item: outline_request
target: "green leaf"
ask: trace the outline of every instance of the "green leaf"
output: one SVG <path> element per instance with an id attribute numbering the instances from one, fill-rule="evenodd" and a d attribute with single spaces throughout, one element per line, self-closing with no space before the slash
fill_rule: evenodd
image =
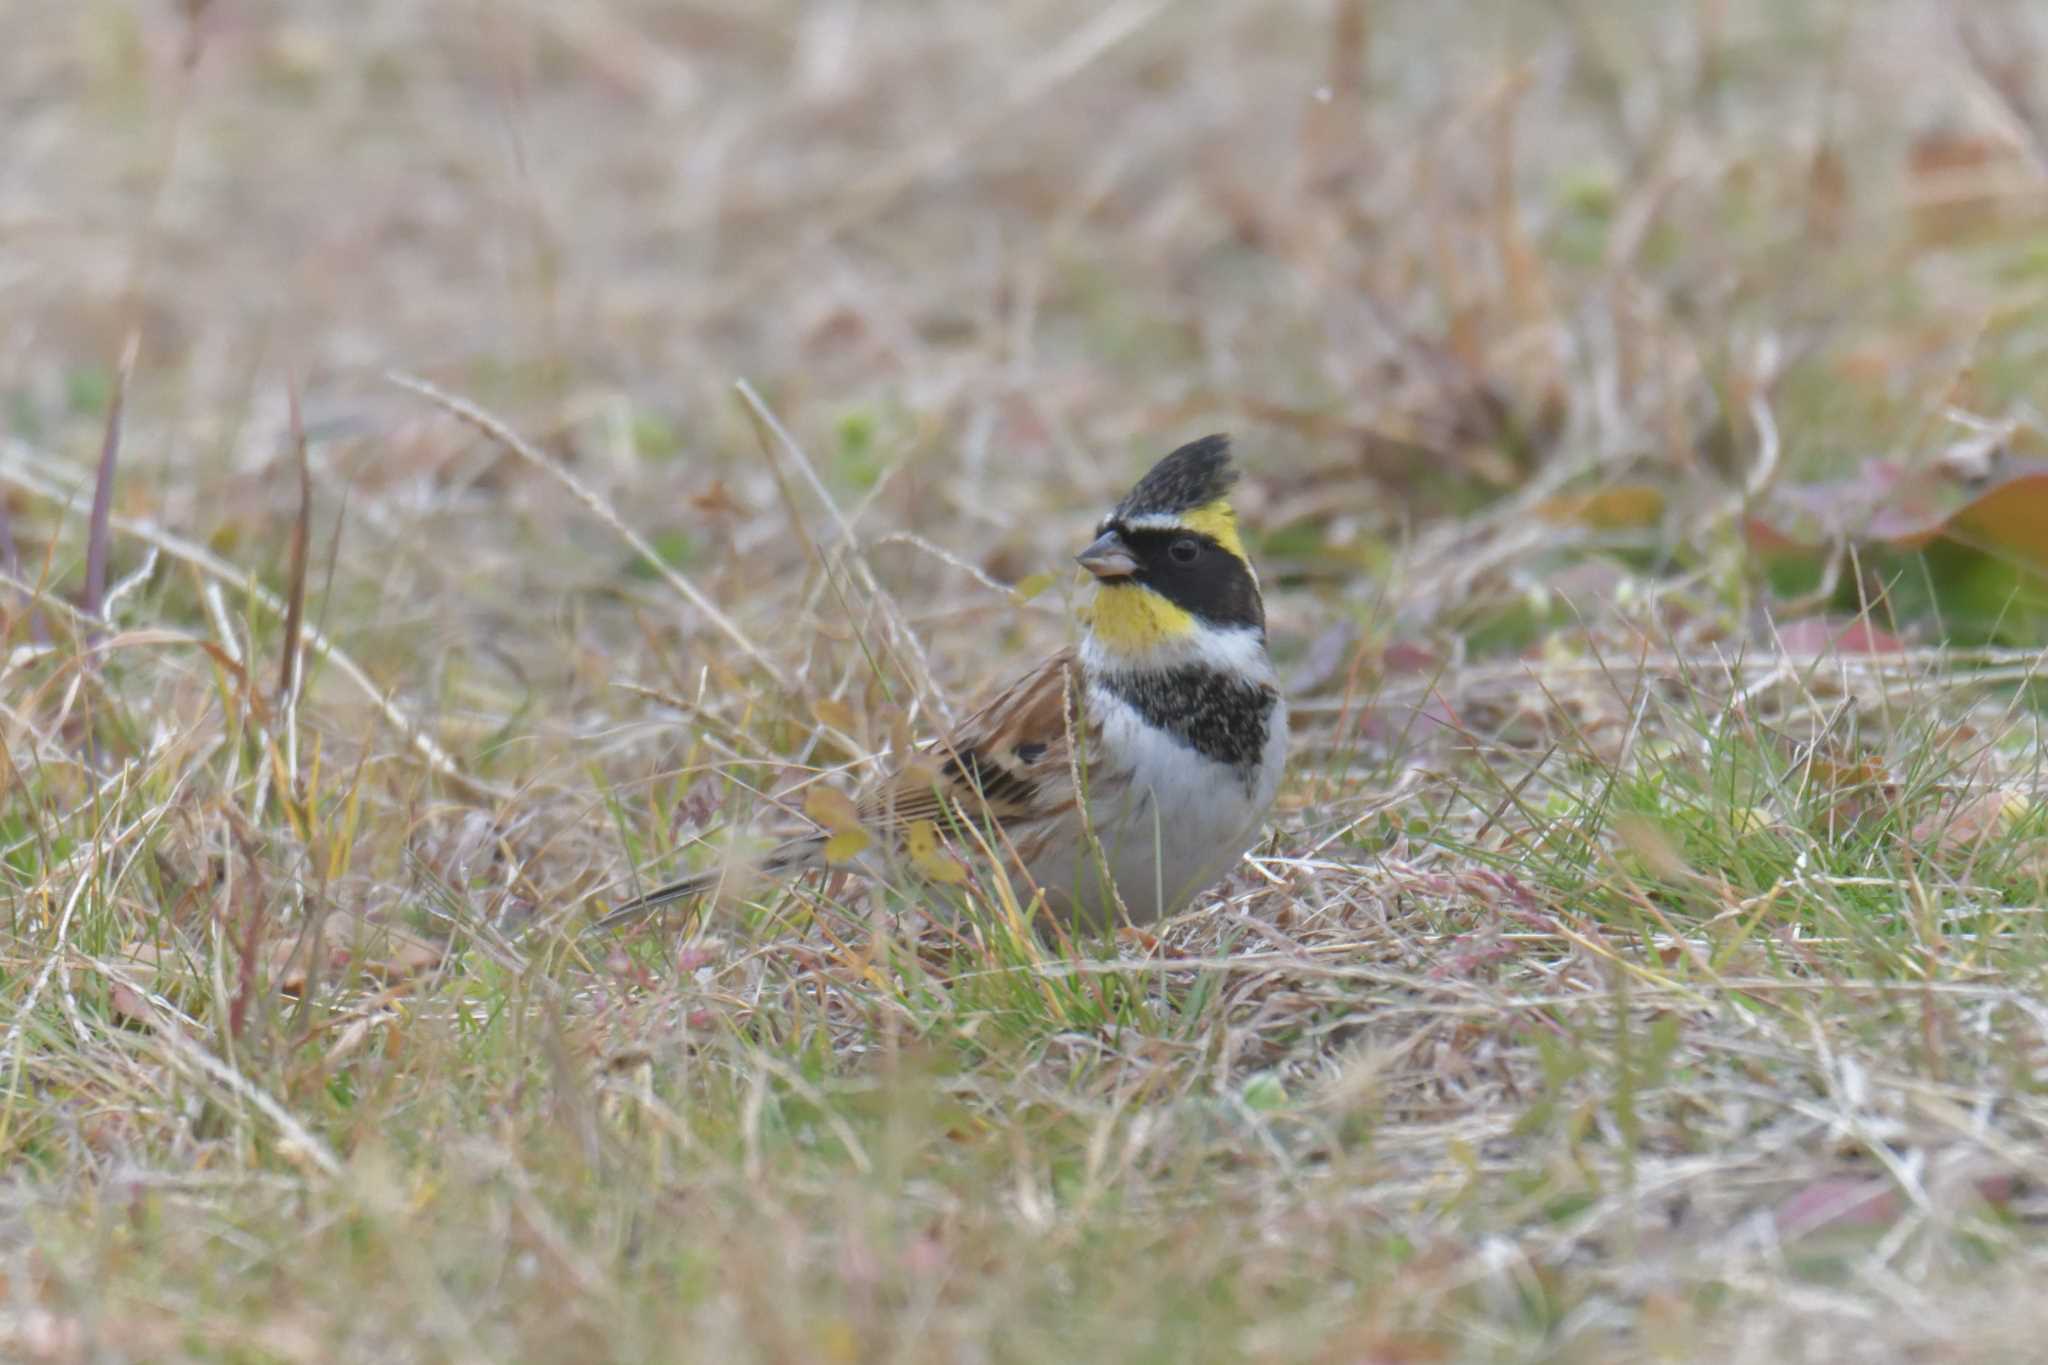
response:
<path id="1" fill-rule="evenodd" d="M 1270 1113 L 1285 1109 L 1289 1103 L 1289 1097 L 1284 1084 L 1278 1076 L 1271 1072 L 1262 1072 L 1246 1081 L 1240 1098 L 1247 1108 L 1260 1113 Z"/>
<path id="2" fill-rule="evenodd" d="M 666 564 L 674 568 L 683 568 L 698 556 L 696 541 L 683 529 L 671 529 L 656 533 L 648 538 L 652 547 Z M 660 570 L 644 558 L 636 555 L 625 564 L 624 571 L 628 577 L 650 581 L 660 576 Z"/>

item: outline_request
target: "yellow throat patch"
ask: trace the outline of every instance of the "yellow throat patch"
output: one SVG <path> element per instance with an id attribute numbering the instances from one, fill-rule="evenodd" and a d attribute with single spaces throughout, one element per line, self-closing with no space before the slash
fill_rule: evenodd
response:
<path id="1" fill-rule="evenodd" d="M 1083 608 L 1082 619 L 1090 625 L 1097 641 L 1111 653 L 1139 657 L 1164 645 L 1183 640 L 1197 628 L 1193 615 L 1150 588 L 1112 580 L 1099 583 L 1093 607 Z M 1233 508 L 1227 500 L 1219 498 L 1176 518 L 1176 525 L 1211 538 L 1220 546 L 1241 560 L 1246 559 Z"/>
<path id="2" fill-rule="evenodd" d="M 1151 589 L 1130 583 L 1106 582 L 1099 585 L 1094 603 L 1082 611 L 1082 619 L 1089 624 L 1097 641 L 1112 653 L 1137 656 L 1185 637 L 1195 629 L 1194 616 Z"/>

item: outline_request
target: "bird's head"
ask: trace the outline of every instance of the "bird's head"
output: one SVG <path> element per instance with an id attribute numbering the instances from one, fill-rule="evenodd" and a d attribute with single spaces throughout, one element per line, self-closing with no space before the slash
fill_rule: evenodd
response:
<path id="1" fill-rule="evenodd" d="M 1098 581 L 1097 596 L 1087 618 L 1094 645 L 1106 663 L 1126 667 L 1202 655 L 1205 643 L 1223 647 L 1264 642 L 1264 615 L 1257 579 L 1244 550 L 1228 493 L 1235 480 L 1227 436 L 1212 435 L 1182 446 L 1158 462 L 1099 524 L 1097 538 L 1077 559 Z"/>

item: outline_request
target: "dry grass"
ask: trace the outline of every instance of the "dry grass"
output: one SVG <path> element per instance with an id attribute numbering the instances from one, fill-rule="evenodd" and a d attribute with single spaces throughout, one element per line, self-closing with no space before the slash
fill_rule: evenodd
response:
<path id="1" fill-rule="evenodd" d="M 2048 407 L 2040 360 L 2048 239 L 2036 17 L 1986 3 L 1960 29 L 1940 0 L 1459 5 L 743 3 L 126 5 L 18 6 L 0 55 L 2 669 L 0 1356 L 41 1360 L 2024 1360 L 2038 1355 L 2048 960 L 2037 648 L 1946 649 L 1923 617 L 1905 654 L 1814 653 L 1744 552 L 1742 516 L 1784 484 L 1939 447 L 1941 410 Z M 842 784 L 1070 631 L 1066 579 L 1024 600 L 1148 456 L 1215 428 L 1235 431 L 1302 737 L 1271 841 L 1215 899 L 1156 932 L 1050 949 L 996 913 L 957 927 L 902 916 L 888 891 L 806 882 L 595 951 L 575 935 L 595 898 L 720 852 L 817 780 Z"/>

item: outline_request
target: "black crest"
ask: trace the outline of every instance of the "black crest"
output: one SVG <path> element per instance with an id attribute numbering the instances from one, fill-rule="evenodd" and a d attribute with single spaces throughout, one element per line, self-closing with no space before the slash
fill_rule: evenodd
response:
<path id="1" fill-rule="evenodd" d="M 1124 498 L 1113 515 L 1118 519 L 1187 512 L 1221 498 L 1237 481 L 1237 473 L 1231 468 L 1229 436 L 1217 433 L 1186 444 L 1161 459 Z"/>

